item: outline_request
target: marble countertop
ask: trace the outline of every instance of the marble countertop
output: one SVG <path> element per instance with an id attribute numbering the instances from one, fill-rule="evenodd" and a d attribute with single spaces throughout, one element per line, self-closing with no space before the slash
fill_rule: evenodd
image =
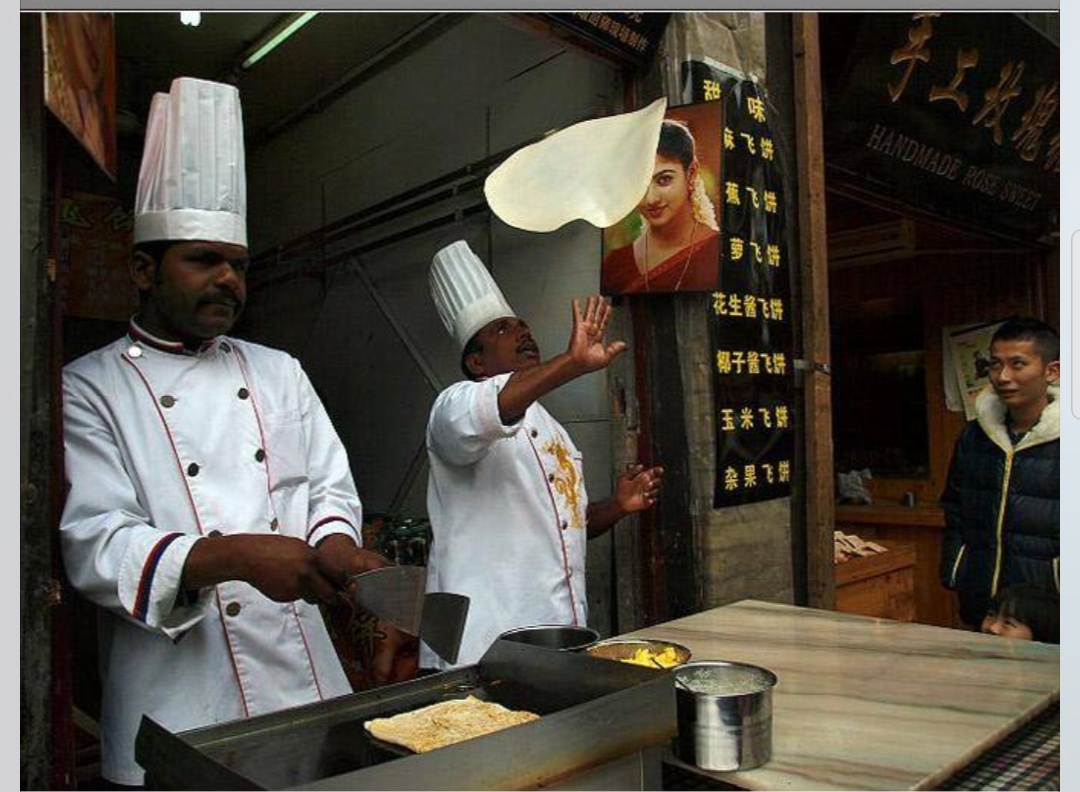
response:
<path id="1" fill-rule="evenodd" d="M 677 766 L 747 789 L 798 790 L 855 789 L 931 789 L 1059 698 L 1059 647 L 931 626 L 748 600 L 619 636 L 665 639 L 688 646 L 695 660 L 735 660 L 771 669 L 780 679 L 773 692 L 773 749 L 770 763 L 749 771 L 711 772 L 672 759 Z"/>

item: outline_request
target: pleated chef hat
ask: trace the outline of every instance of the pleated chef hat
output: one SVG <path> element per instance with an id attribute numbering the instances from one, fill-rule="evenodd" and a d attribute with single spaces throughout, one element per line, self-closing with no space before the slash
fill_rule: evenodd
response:
<path id="1" fill-rule="evenodd" d="M 182 76 L 173 81 L 168 94 L 156 93 L 151 105 L 135 200 L 134 242 L 168 240 L 196 240 L 220 242 L 247 246 L 245 159 L 242 116 L 238 90 L 235 86 Z"/>
<path id="2" fill-rule="evenodd" d="M 495 319 L 516 316 L 483 263 L 462 239 L 441 249 L 434 255 L 429 277 L 431 294 L 439 315 L 447 329 L 462 350 L 475 333 Z"/>

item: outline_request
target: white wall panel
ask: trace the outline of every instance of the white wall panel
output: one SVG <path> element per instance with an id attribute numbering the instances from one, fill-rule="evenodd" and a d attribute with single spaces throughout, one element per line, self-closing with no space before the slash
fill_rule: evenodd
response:
<path id="1" fill-rule="evenodd" d="M 427 274 L 432 254 L 442 245 L 463 237 L 492 268 L 513 307 L 532 324 L 545 356 L 565 349 L 571 326 L 570 301 L 597 290 L 600 254 L 600 231 L 580 221 L 550 234 L 527 234 L 480 215 L 360 254 L 353 265 L 332 271 L 325 292 L 311 279 L 283 281 L 254 293 L 246 326 L 252 335 L 297 352 L 322 393 L 348 449 L 366 507 L 378 511 L 422 505 L 427 472 L 412 465 L 436 389 L 459 378 L 459 352 L 443 329 L 428 295 Z M 443 35 L 249 155 L 249 199 L 253 251 L 283 243 L 505 149 L 591 115 L 612 112 L 619 78 L 613 67 L 567 50 L 562 43 L 509 24 L 494 13 L 469 15 Z M 548 396 L 544 404 L 569 427 L 593 470 L 608 471 L 610 458 L 604 373 L 584 377 Z M 591 492 L 597 476 L 589 474 Z"/>
<path id="2" fill-rule="evenodd" d="M 506 24 L 497 15 L 465 14 L 462 22 L 418 52 L 378 74 L 315 115 L 249 155 L 249 193 L 252 248 L 258 252 L 362 209 L 489 154 L 487 131 L 487 110 L 507 92 L 518 91 L 514 75 L 534 69 L 561 51 L 558 43 Z"/>

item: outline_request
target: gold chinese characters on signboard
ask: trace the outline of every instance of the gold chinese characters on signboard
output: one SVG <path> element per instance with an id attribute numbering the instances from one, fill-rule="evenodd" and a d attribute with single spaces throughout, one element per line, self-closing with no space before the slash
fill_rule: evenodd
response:
<path id="1" fill-rule="evenodd" d="M 117 199 L 72 191 L 61 198 L 61 262 L 67 266 L 67 314 L 77 317 L 125 321 L 134 313 L 137 306 L 137 292 L 129 276 L 128 263 L 132 241 L 133 216 Z"/>

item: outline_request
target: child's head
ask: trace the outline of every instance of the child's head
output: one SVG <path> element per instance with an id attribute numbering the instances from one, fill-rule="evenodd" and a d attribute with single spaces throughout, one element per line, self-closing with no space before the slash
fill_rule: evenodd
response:
<path id="1" fill-rule="evenodd" d="M 1056 592 L 1028 584 L 1017 584 L 1001 590 L 991 601 L 981 627 L 982 632 L 1012 638 L 1058 644 L 1060 632 L 1059 619 L 1059 597 Z"/>

